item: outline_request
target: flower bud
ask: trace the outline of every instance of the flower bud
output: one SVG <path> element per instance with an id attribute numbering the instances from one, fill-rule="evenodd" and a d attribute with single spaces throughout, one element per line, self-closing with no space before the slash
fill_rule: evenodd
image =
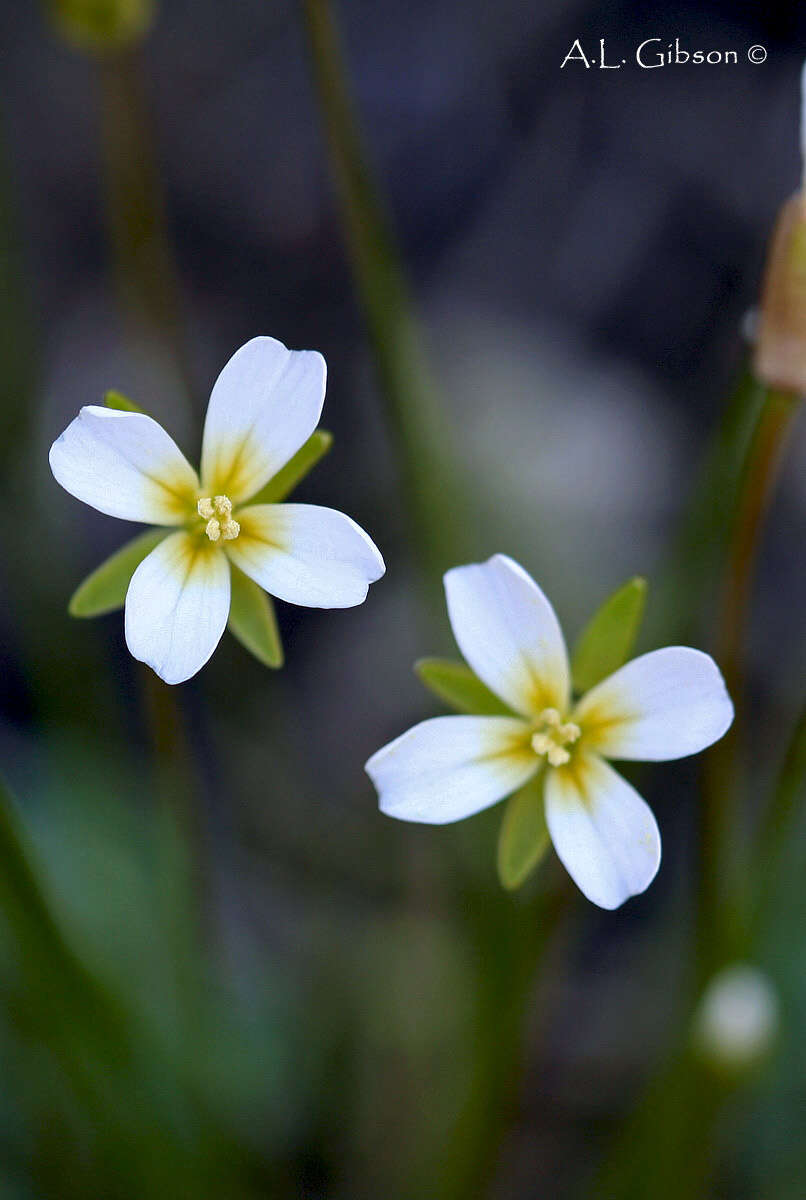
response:
<path id="1" fill-rule="evenodd" d="M 55 25 L 66 39 L 80 49 L 98 51 L 118 49 L 140 40 L 150 29 L 155 13 L 155 0 L 47 0 L 48 9 Z"/>
<path id="2" fill-rule="evenodd" d="M 788 200 L 779 216 L 773 235 L 766 265 L 758 325 L 754 364 L 757 377 L 771 387 L 794 392 L 801 395 L 806 394 L 806 196 L 801 191 Z"/>
<path id="3" fill-rule="evenodd" d="M 696 1049 L 713 1068 L 731 1073 L 739 1073 L 759 1063 L 772 1046 L 779 1024 L 779 1008 L 777 994 L 768 976 L 756 967 L 744 964 L 734 964 L 720 971 L 708 984 L 694 1018 L 694 1039 Z"/>

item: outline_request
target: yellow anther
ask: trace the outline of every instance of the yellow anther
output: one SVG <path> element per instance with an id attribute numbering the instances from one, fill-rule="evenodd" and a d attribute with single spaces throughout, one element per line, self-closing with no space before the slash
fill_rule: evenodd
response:
<path id="1" fill-rule="evenodd" d="M 216 542 L 220 539 L 233 540 L 238 537 L 240 530 L 240 525 L 232 516 L 232 501 L 225 495 L 218 495 L 214 497 L 202 497 L 197 502 L 197 510 L 200 517 L 206 521 L 205 531 L 207 536 L 212 542 Z"/>
<path id="2" fill-rule="evenodd" d="M 537 755 L 545 755 L 550 765 L 556 768 L 570 762 L 570 752 L 566 747 L 576 742 L 581 734 L 580 727 L 573 722 L 562 722 L 561 715 L 556 708 L 547 708 L 540 713 L 537 723 L 538 727 L 531 740 L 531 745 Z"/>
<path id="3" fill-rule="evenodd" d="M 565 748 L 554 745 L 550 747 L 547 753 L 548 760 L 551 766 L 558 767 L 567 763 L 570 759 L 570 754 Z"/>

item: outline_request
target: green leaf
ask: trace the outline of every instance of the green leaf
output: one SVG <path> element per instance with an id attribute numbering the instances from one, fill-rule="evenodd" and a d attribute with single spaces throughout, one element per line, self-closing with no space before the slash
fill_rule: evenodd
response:
<path id="1" fill-rule="evenodd" d="M 288 463 L 250 500 L 248 504 L 274 503 L 284 500 L 297 485 L 332 447 L 333 436 L 329 431 L 319 429 L 315 431 Z"/>
<path id="2" fill-rule="evenodd" d="M 228 626 L 233 635 L 264 665 L 274 668 L 282 667 L 284 660 L 283 648 L 277 624 L 273 603 L 268 595 L 241 571 L 231 564 L 232 589 L 231 594 L 231 605 Z"/>
<path id="3" fill-rule="evenodd" d="M 460 712 L 478 715 L 513 715 L 511 709 L 501 700 L 462 662 L 439 658 L 422 658 L 415 663 L 414 669 L 423 684 L 438 697 Z"/>
<path id="4" fill-rule="evenodd" d="M 500 830 L 497 854 L 497 865 L 500 882 L 506 889 L 513 890 L 521 886 L 545 855 L 550 839 L 546 824 L 543 791 L 543 774 L 542 769 L 508 799 Z"/>
<path id="5" fill-rule="evenodd" d="M 104 395 L 104 403 L 106 407 L 117 410 L 129 412 L 144 413 L 143 409 L 133 401 L 123 394 L 115 390 L 108 390 Z"/>
<path id="6" fill-rule="evenodd" d="M 572 656 L 572 674 L 574 687 L 579 692 L 585 692 L 624 664 L 631 653 L 643 618 L 646 603 L 647 583 L 643 577 L 634 577 L 610 596 L 596 612 L 577 640 Z"/>
<path id="7" fill-rule="evenodd" d="M 68 611 L 72 617 L 87 618 L 107 614 L 123 607 L 129 583 L 136 567 L 169 533 L 168 529 L 157 528 L 147 530 L 126 544 L 91 573 L 75 591 L 69 602 Z"/>

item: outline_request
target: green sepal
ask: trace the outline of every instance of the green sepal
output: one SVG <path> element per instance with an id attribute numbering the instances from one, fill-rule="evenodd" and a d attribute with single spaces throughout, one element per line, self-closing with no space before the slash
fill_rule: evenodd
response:
<path id="1" fill-rule="evenodd" d="M 144 410 L 135 402 L 123 394 L 115 390 L 107 390 L 104 395 L 104 403 L 107 408 L 127 412 L 144 413 Z"/>
<path id="2" fill-rule="evenodd" d="M 500 829 L 497 852 L 497 865 L 499 880 L 504 888 L 511 890 L 519 888 L 543 858 L 548 848 L 550 840 L 545 818 L 543 770 L 539 770 L 532 778 L 508 799 Z"/>
<path id="3" fill-rule="evenodd" d="M 298 451 L 256 495 L 249 500 L 249 505 L 268 503 L 276 503 L 284 500 L 297 485 L 332 447 L 333 435 L 328 431 L 320 429 L 314 432 Z"/>
<path id="4" fill-rule="evenodd" d="M 468 666 L 461 662 L 442 658 L 421 658 L 414 665 L 414 670 L 423 684 L 432 692 L 449 705 L 461 712 L 477 715 L 513 715 L 513 711 L 483 683 Z"/>
<path id="5" fill-rule="evenodd" d="M 107 614 L 123 607 L 130 580 L 138 564 L 172 531 L 161 528 L 155 528 L 146 531 L 126 544 L 94 570 L 80 585 L 73 594 L 68 605 L 68 612 L 73 617 L 88 618 Z"/>
<path id="6" fill-rule="evenodd" d="M 626 662 L 632 650 L 642 622 L 647 598 L 647 581 L 637 575 L 625 583 L 604 602 L 579 636 L 574 649 L 571 662 L 573 684 L 576 692 L 585 692 L 619 668 Z"/>
<path id="7" fill-rule="evenodd" d="M 279 669 L 284 664 L 284 654 L 273 603 L 271 599 L 262 589 L 231 563 L 231 603 L 228 625 L 230 631 L 244 647 L 266 666 Z"/>

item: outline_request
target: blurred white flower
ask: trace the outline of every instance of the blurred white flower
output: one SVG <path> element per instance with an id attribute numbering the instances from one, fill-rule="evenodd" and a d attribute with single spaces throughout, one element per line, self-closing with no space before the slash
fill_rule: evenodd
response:
<path id="1" fill-rule="evenodd" d="M 449 616 L 459 648 L 476 675 L 514 711 L 512 716 L 446 716 L 422 722 L 372 756 L 365 766 L 379 793 L 382 812 L 400 819 L 439 824 L 470 816 L 508 796 L 543 768 L 546 824 L 559 857 L 583 893 L 599 906 L 611 909 L 648 887 L 660 863 L 660 837 L 653 815 L 640 795 L 605 760 L 668 760 L 696 753 L 720 738 L 732 723 L 733 707 L 718 668 L 708 655 L 687 647 L 665 647 L 632 660 L 572 703 L 568 654 L 556 615 L 540 588 L 520 566 L 506 556 L 496 555 L 485 563 L 455 568 L 444 576 Z"/>
<path id="2" fill-rule="evenodd" d="M 709 983 L 695 1016 L 694 1028 L 696 1044 L 701 1053 L 717 1066 L 735 1069 L 751 1066 L 761 1058 L 771 1046 L 778 1027 L 779 1009 L 777 994 L 769 977 L 756 967 L 744 964 L 734 964 L 720 971 Z"/>
<path id="3" fill-rule="evenodd" d="M 200 479 L 169 435 L 147 414 L 86 406 L 50 448 L 50 465 L 56 479 L 68 492 L 102 512 L 126 520 L 174 528 L 143 560 L 132 574 L 125 602 L 125 631 L 129 651 L 171 685 L 194 675 L 211 656 L 226 626 L 230 607 L 230 562 L 276 598 L 308 607 L 341 608 L 363 603 L 368 587 L 385 573 L 381 555 L 366 533 L 348 517 L 330 508 L 301 504 L 247 504 L 304 444 L 318 425 L 325 393 L 326 364 L 316 351 L 291 351 L 272 337 L 257 337 L 242 346 L 225 365 L 212 390 L 204 427 Z"/>

